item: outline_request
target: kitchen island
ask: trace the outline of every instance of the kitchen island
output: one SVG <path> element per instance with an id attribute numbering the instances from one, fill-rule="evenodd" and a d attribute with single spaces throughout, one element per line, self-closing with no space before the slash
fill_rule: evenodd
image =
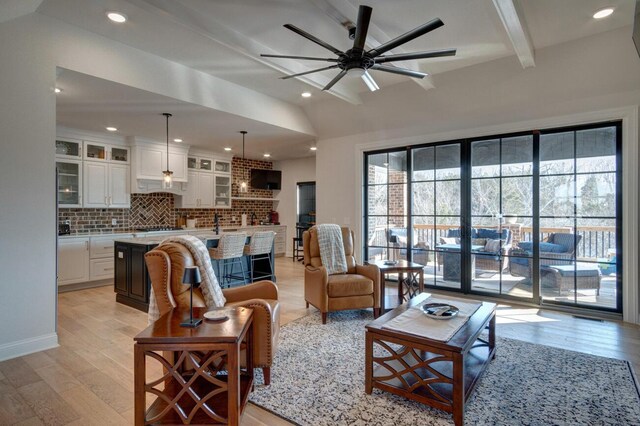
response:
<path id="1" fill-rule="evenodd" d="M 148 311 L 151 283 L 144 258 L 145 254 L 157 246 L 168 236 L 166 234 L 146 237 L 115 240 L 114 263 L 115 268 L 114 285 L 114 290 L 116 294 L 116 301 L 143 311 Z M 255 271 L 269 271 L 273 264 L 274 269 L 271 273 L 272 281 L 277 281 L 275 276 L 274 249 L 271 253 L 271 262 L 264 260 L 254 262 Z M 213 233 L 197 235 L 209 248 L 216 247 L 221 236 Z M 243 256 L 242 260 L 245 264 L 245 269 L 248 283 L 251 265 L 250 256 Z M 217 274 L 220 269 L 219 261 L 212 259 L 213 270 Z M 244 285 L 241 279 L 236 279 L 231 282 L 232 286 Z M 239 266 L 237 271 L 233 271 L 231 275 L 241 275 Z M 250 235 L 247 239 L 247 244 L 250 240 Z"/>

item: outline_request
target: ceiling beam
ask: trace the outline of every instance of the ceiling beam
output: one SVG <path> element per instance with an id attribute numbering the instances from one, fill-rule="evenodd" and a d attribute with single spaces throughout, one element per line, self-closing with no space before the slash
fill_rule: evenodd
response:
<path id="1" fill-rule="evenodd" d="M 523 68 L 535 67 L 535 57 L 534 50 L 526 23 L 523 14 L 516 3 L 518 0 L 493 0 L 494 5 L 521 64 Z"/>
<path id="2" fill-rule="evenodd" d="M 259 54 L 284 54 L 268 47 L 250 38 L 217 20 L 206 19 L 194 9 L 178 1 L 128 0 L 145 10 L 161 16 L 183 26 L 200 35 L 286 75 L 294 74 L 310 70 L 312 68 L 302 65 L 296 61 L 286 61 L 288 64 L 276 63 L 266 58 L 262 58 Z M 339 88 L 326 92 L 357 106 L 363 102 L 357 92 L 343 86 Z M 320 90 L 331 80 L 332 76 L 328 77 L 318 74 L 301 76 L 296 78 Z"/>
<path id="3" fill-rule="evenodd" d="M 336 6 L 328 0 L 309 0 L 327 15 L 340 25 L 346 28 L 346 24 L 351 23 L 355 25 L 354 21 L 348 18 L 347 15 L 357 17 L 359 10 L 348 2 L 341 2 Z M 391 40 L 392 38 L 383 31 L 373 22 L 370 22 L 365 46 L 369 49 L 379 46 L 383 44 L 380 40 Z M 421 67 L 419 61 L 400 61 L 394 62 L 394 66 L 410 69 L 417 69 L 418 71 L 428 73 Z M 436 88 L 430 75 L 427 75 L 424 79 L 411 78 L 411 80 L 426 90 Z M 385 54 L 392 54 L 408 53 L 402 48 L 398 47 Z"/>

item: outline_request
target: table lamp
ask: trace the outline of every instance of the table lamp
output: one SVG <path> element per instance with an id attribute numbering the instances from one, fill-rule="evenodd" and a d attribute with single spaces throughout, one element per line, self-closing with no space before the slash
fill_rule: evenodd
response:
<path id="1" fill-rule="evenodd" d="M 183 327 L 196 328 L 202 321 L 202 319 L 193 320 L 193 288 L 199 288 L 201 281 L 201 277 L 199 269 L 197 266 L 192 266 L 188 267 L 185 267 L 182 282 L 186 284 L 190 285 L 190 314 L 188 322 L 184 322 L 180 324 Z"/>

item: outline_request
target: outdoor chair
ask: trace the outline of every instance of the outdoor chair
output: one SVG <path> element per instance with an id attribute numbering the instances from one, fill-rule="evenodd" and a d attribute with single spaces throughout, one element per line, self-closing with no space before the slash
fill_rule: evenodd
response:
<path id="1" fill-rule="evenodd" d="M 582 236 L 569 233 L 551 233 L 545 241 L 541 242 L 539 248 L 540 266 L 559 265 L 571 265 L 575 260 L 575 248 L 580 241 Z M 527 278 L 532 278 L 533 258 L 533 242 L 529 241 L 520 241 L 517 247 L 512 248 L 509 252 L 509 270 L 512 275 Z"/>

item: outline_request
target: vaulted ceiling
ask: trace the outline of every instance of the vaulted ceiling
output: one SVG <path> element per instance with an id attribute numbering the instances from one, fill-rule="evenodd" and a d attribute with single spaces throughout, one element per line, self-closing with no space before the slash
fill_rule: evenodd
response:
<path id="1" fill-rule="evenodd" d="M 372 48 L 436 17 L 445 22 L 443 27 L 393 50 L 393 54 L 448 48 L 457 48 L 456 57 L 406 61 L 397 65 L 427 73 L 431 76 L 421 80 L 373 71 L 372 75 L 382 90 L 370 94 L 361 80 L 345 78 L 325 93 L 320 89 L 338 73 L 334 69 L 287 80 L 279 79 L 286 75 L 323 67 L 323 63 L 298 60 L 262 58 L 261 53 L 274 54 L 331 57 L 332 53 L 282 27 L 289 22 L 344 51 L 352 46 L 345 25 L 356 20 L 359 1 L 348 0 L 43 0 L 37 12 L 279 99 L 315 110 L 320 103 L 330 104 L 337 99 L 356 111 L 370 103 L 392 95 L 397 85 L 403 85 L 402 92 L 417 96 L 429 90 L 437 90 L 436 76 L 484 62 L 510 57 L 523 68 L 535 67 L 535 50 L 632 24 L 635 0 L 370 0 L 366 2 L 373 10 L 366 46 Z M 63 124 L 96 130 L 97 124 L 120 114 L 120 120 L 133 112 L 122 103 L 120 113 L 118 102 L 87 102 L 93 92 L 109 92 L 108 83 L 91 80 L 72 73 L 62 73 L 59 80 L 70 87 L 76 84 L 84 90 L 65 90 L 65 98 L 60 97 L 58 118 Z M 191 115 L 184 129 L 200 128 L 191 135 L 193 144 L 206 147 L 215 135 L 217 145 L 231 142 L 239 128 L 253 125 L 220 112 L 176 103 L 176 107 Z M 313 140 L 311 136 L 264 125 L 255 125 L 253 136 L 261 145 L 254 153 L 270 151 L 278 159 L 307 155 Z M 171 101 L 132 89 L 128 93 L 122 87 L 121 101 L 157 113 L 157 109 L 171 106 Z M 155 137 L 151 124 L 137 119 L 124 126 L 131 135 Z M 105 12 L 115 10 L 127 15 L 128 22 L 117 25 L 106 19 Z M 606 20 L 593 20 L 592 13 L 605 6 L 615 7 L 615 13 Z M 312 92 L 310 99 L 299 96 L 304 91 Z M 404 107 L 411 108 L 410 98 Z"/>

